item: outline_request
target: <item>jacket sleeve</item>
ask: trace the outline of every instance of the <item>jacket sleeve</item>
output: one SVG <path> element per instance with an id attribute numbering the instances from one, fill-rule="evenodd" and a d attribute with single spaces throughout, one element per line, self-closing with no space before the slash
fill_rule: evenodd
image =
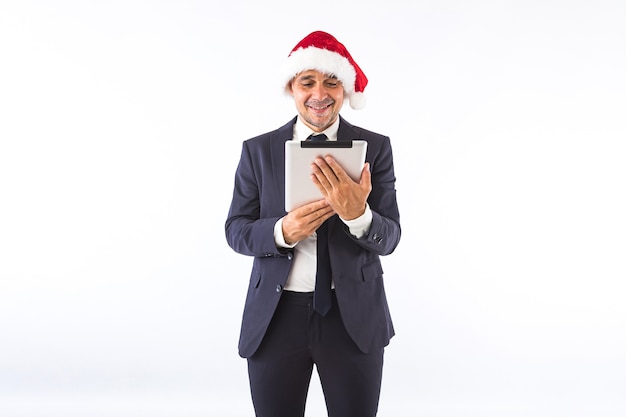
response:
<path id="1" fill-rule="evenodd" d="M 270 257 L 287 255 L 287 251 L 277 248 L 273 236 L 274 225 L 280 216 L 261 218 L 261 198 L 260 187 L 264 173 L 259 165 L 252 157 L 249 143 L 244 141 L 241 157 L 236 171 L 233 195 L 231 204 L 225 226 L 226 238 L 229 245 L 232 249 L 241 254 L 258 257 Z"/>

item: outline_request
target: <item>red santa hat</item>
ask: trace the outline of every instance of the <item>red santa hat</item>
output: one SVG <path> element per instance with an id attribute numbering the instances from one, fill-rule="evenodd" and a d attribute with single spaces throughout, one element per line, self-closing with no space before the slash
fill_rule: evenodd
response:
<path id="1" fill-rule="evenodd" d="M 326 74 L 333 74 L 343 85 L 344 91 L 353 109 L 362 109 L 367 103 L 363 92 L 368 82 L 367 78 L 351 56 L 345 46 L 330 34 L 320 31 L 315 31 L 305 37 L 292 50 L 282 68 L 282 76 L 286 86 L 299 73 L 306 70 L 316 70 Z"/>

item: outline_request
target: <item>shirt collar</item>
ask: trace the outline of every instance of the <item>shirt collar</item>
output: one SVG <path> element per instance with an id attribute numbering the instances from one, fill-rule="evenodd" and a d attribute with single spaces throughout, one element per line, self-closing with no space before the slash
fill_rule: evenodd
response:
<path id="1" fill-rule="evenodd" d="M 327 135 L 329 141 L 336 141 L 337 139 L 340 118 L 338 116 L 335 122 L 322 132 L 315 132 L 307 126 L 302 122 L 299 115 L 294 126 L 293 135 L 293 140 L 298 141 L 302 141 L 307 139 L 310 135 L 314 133 L 318 134 L 322 133 Z"/>

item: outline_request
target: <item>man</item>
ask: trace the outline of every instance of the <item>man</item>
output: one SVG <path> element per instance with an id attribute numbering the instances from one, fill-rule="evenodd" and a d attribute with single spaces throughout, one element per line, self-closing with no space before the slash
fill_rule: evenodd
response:
<path id="1" fill-rule="evenodd" d="M 254 258 L 242 323 L 239 345 L 240 356 L 247 358 L 251 392 L 257 417 L 302 417 L 314 364 L 319 375 L 329 415 L 333 417 L 369 417 L 377 414 L 382 374 L 384 348 L 394 333 L 384 290 L 382 269 L 379 256 L 392 253 L 401 239 L 392 154 L 389 138 L 351 125 L 339 115 L 345 97 L 353 108 L 362 108 L 367 79 L 344 46 L 326 32 L 313 32 L 296 45 L 287 59 L 283 70 L 286 90 L 294 99 L 298 115 L 283 127 L 244 142 L 241 158 L 236 173 L 233 197 L 226 223 L 226 235 L 229 245 L 237 252 Z M 312 161 L 312 179 L 325 198 L 285 213 L 284 209 L 285 141 L 306 139 L 316 134 L 325 134 L 328 140 L 364 140 L 368 142 L 366 162 L 358 181 L 353 181 L 336 161 L 329 156 Z"/>

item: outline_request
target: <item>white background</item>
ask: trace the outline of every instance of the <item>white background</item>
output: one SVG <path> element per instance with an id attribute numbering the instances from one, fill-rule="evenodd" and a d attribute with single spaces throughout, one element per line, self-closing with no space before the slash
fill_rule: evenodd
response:
<path id="1" fill-rule="evenodd" d="M 245 364 L 236 351 L 241 313 L 251 261 L 228 248 L 223 231 L 242 140 L 281 126 L 296 114 L 292 102 L 282 92 L 276 71 L 293 46 L 312 30 L 328 30 L 346 45 L 369 78 L 367 108 L 358 112 L 345 107 L 342 114 L 351 122 L 392 137 L 404 237 L 395 253 L 383 259 L 388 294 L 397 333 L 387 351 L 380 417 L 626 416 L 626 310 L 625 223 L 626 7 L 622 1 L 310 1 L 0 1 L 0 7 L 0 416 L 252 416 Z M 323 416 L 323 399 L 314 380 L 307 416 Z"/>

